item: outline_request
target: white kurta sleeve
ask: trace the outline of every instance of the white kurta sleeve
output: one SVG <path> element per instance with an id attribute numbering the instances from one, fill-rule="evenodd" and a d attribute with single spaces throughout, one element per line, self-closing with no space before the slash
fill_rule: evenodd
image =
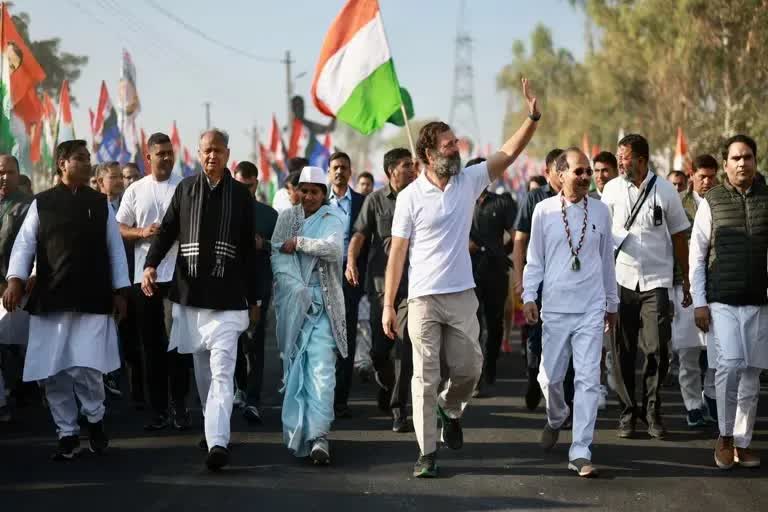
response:
<path id="1" fill-rule="evenodd" d="M 29 278 L 33 260 L 35 259 L 37 244 L 37 236 L 39 225 L 39 218 L 36 203 L 34 199 L 28 210 L 27 214 L 14 243 L 10 258 L 8 272 L 6 280 L 13 278 L 18 278 L 25 281 Z"/>
<path id="2" fill-rule="evenodd" d="M 541 214 L 542 210 L 540 202 L 535 209 L 532 218 L 530 238 L 527 251 L 526 262 L 523 272 L 523 290 L 522 297 L 523 303 L 532 302 L 536 300 L 539 287 L 543 281 L 545 268 L 545 253 L 544 232 L 542 226 L 543 221 Z"/>
<path id="3" fill-rule="evenodd" d="M 610 213 L 607 217 L 606 233 L 601 238 L 601 248 L 600 246 L 603 274 L 603 284 L 606 296 L 606 311 L 610 313 L 617 312 L 619 303 L 618 292 L 618 287 L 615 272 L 615 262 Z"/>
<path id="4" fill-rule="evenodd" d="M 711 211 L 707 201 L 703 199 L 698 206 L 691 234 L 689 249 L 689 278 L 691 285 L 691 291 L 694 308 L 707 306 L 706 291 L 706 261 L 708 256 L 712 230 L 712 220 Z"/>
<path id="5" fill-rule="evenodd" d="M 114 289 L 129 287 L 130 285 L 125 247 L 122 240 L 114 213 L 110 205 L 108 203 L 106 206 L 108 212 L 107 219 L 107 244 L 110 257 L 110 266 L 112 274 L 112 285 Z"/>

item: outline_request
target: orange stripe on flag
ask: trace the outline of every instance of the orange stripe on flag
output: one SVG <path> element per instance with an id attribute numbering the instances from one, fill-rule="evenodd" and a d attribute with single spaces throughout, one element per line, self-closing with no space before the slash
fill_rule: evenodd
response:
<path id="1" fill-rule="evenodd" d="M 329 116 L 334 116 L 333 112 L 321 101 L 317 99 L 316 90 L 318 77 L 326 62 L 352 39 L 356 33 L 374 18 L 379 11 L 378 0 L 349 0 L 335 19 L 330 28 L 323 43 L 314 76 L 311 92 L 318 110 Z"/>

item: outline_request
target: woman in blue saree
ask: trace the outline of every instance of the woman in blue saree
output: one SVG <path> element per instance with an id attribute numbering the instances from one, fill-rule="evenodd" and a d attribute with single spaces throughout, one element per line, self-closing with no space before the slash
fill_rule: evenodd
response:
<path id="1" fill-rule="evenodd" d="M 342 258 L 345 223 L 342 216 L 326 204 L 327 182 L 324 171 L 316 167 L 304 167 L 299 182 L 301 203 L 280 213 L 272 239 L 272 265 L 274 276 L 274 289 L 277 339 L 283 366 L 284 399 L 282 412 L 283 436 L 290 452 L 299 458 L 309 456 L 317 464 L 330 464 L 330 451 L 327 438 L 334 416 L 333 407 L 337 356 L 347 357 L 346 327 L 342 286 Z"/>

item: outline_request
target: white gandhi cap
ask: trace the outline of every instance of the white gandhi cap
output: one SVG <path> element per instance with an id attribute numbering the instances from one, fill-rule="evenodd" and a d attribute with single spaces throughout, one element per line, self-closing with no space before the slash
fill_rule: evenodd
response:
<path id="1" fill-rule="evenodd" d="M 325 171 L 322 168 L 313 166 L 305 166 L 302 170 L 299 180 L 299 184 L 304 183 L 309 183 L 327 186 L 327 179 Z"/>

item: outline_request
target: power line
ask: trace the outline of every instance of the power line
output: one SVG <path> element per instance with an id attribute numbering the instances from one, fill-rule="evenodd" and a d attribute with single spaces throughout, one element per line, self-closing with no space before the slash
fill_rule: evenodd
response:
<path id="1" fill-rule="evenodd" d="M 186 30 L 209 42 L 236 54 L 256 61 L 268 63 L 281 63 L 281 59 L 261 56 L 252 53 L 248 51 L 233 46 L 214 38 L 197 28 L 191 25 L 163 7 L 153 0 L 145 0 L 146 3 L 165 16 L 179 25 Z"/>

